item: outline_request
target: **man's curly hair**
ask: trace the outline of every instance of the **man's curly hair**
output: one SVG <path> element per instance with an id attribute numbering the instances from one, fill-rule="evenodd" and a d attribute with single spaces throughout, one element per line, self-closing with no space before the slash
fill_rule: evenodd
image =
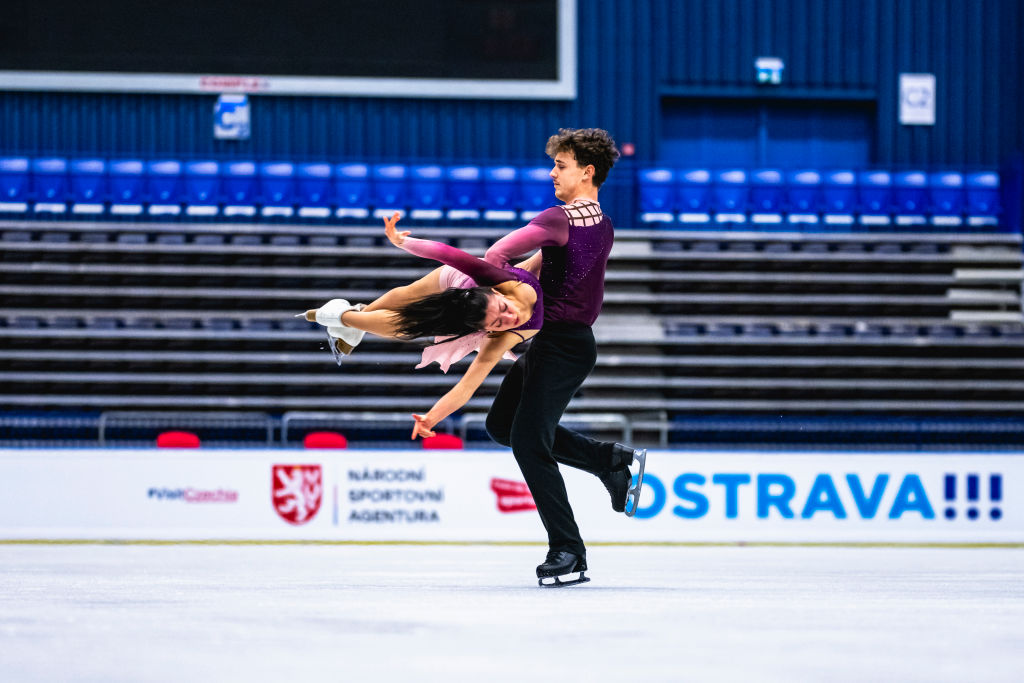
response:
<path id="1" fill-rule="evenodd" d="M 545 149 L 547 155 L 553 158 L 559 153 L 564 152 L 572 154 L 581 168 L 592 164 L 595 169 L 593 180 L 594 188 L 599 188 L 605 181 L 609 172 L 620 156 L 611 135 L 605 130 L 596 128 L 576 129 L 562 128 L 548 139 Z"/>

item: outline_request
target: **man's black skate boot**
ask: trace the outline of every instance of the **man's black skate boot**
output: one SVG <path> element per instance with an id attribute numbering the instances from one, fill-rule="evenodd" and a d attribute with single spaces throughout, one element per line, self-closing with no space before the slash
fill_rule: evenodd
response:
<path id="1" fill-rule="evenodd" d="M 616 443 L 613 447 L 612 454 L 614 467 L 627 469 L 616 469 L 605 475 L 599 475 L 602 481 L 612 498 L 613 509 L 617 512 L 624 512 L 629 517 L 635 516 L 638 507 L 641 488 L 643 484 L 647 451 L 643 449 L 633 449 L 625 445 Z M 635 487 L 632 484 L 632 475 L 627 468 L 635 461 L 639 464 Z M 624 485 L 625 493 L 619 493 Z"/>
<path id="2" fill-rule="evenodd" d="M 545 562 L 536 568 L 539 586 L 548 587 L 556 587 L 573 585 L 590 581 L 583 572 L 587 569 L 585 556 L 580 556 L 568 551 L 552 551 L 548 552 Z M 578 573 L 578 577 L 563 582 L 560 577 Z M 545 579 L 550 579 L 546 583 Z"/>
<path id="3" fill-rule="evenodd" d="M 612 507 L 615 512 L 624 512 L 626 504 L 628 491 L 632 482 L 632 476 L 628 468 L 624 468 L 619 470 L 600 474 L 599 477 L 602 483 L 610 494 Z"/>

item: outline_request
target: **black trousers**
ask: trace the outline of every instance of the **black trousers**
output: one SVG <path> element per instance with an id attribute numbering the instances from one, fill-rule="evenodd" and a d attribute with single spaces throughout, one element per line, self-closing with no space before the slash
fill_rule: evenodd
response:
<path id="1" fill-rule="evenodd" d="M 548 535 L 550 549 L 585 555 L 585 547 L 571 509 L 564 483 L 557 462 L 598 475 L 614 469 L 613 443 L 598 441 L 557 425 L 570 400 L 594 367 L 596 360 L 596 345 L 591 327 L 579 324 L 547 323 L 532 340 L 529 350 L 519 358 L 504 378 L 487 417 L 486 429 L 493 440 L 511 448 L 536 504 L 540 517 Z"/>

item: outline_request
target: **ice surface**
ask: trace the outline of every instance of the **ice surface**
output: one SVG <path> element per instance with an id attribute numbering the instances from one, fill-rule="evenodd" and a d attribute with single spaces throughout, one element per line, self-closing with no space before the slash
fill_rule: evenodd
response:
<path id="1" fill-rule="evenodd" d="M 542 546 L 239 545 L 0 545 L 0 678 L 4 681 L 487 681 L 873 681 L 1021 681 L 1024 677 L 1024 553 L 1018 549 L 596 546 L 588 550 L 590 584 L 560 589 L 537 588 L 533 572 L 547 550 Z"/>

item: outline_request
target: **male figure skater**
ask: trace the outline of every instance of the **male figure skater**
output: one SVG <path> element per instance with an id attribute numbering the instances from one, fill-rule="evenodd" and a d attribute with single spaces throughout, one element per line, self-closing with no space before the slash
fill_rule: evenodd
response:
<path id="1" fill-rule="evenodd" d="M 525 354 L 517 360 L 504 379 L 485 422 L 489 435 L 497 442 L 511 447 L 533 496 L 549 539 L 549 553 L 536 572 L 541 585 L 568 585 L 586 581 L 586 549 L 574 518 L 558 462 L 596 474 L 609 492 L 614 511 L 635 514 L 647 452 L 611 442 L 599 442 L 557 425 L 569 402 L 596 364 L 596 345 L 591 327 L 602 308 L 606 267 L 613 241 L 613 225 L 598 203 L 598 192 L 619 155 L 611 136 L 602 129 L 562 129 L 547 141 L 546 152 L 554 161 L 551 177 L 556 197 L 565 204 L 547 209 L 528 224 L 497 241 L 487 252 L 485 259 L 500 267 L 515 257 L 541 249 L 532 258 L 542 258 L 540 279 L 544 296 L 544 325 Z M 640 464 L 637 486 L 633 488 L 630 467 L 635 458 Z M 563 581 L 558 577 L 579 573 L 577 578 Z"/>

